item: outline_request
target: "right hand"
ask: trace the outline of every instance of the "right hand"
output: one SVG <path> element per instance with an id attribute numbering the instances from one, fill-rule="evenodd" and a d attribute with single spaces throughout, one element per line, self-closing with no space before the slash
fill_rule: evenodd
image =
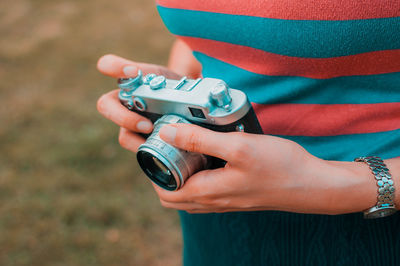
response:
<path id="1" fill-rule="evenodd" d="M 97 109 L 103 116 L 120 126 L 119 142 L 122 147 L 133 152 L 137 152 L 138 147 L 145 142 L 145 139 L 136 133 L 148 133 L 152 132 L 153 126 L 150 120 L 134 112 L 130 111 L 120 103 L 118 96 L 119 89 L 117 89 L 102 95 L 97 102 Z M 170 79 L 180 79 L 181 76 L 163 66 L 144 63 L 140 63 L 132 61 L 113 55 L 105 55 L 99 59 L 97 66 L 98 70 L 103 74 L 115 78 L 123 78 L 136 77 L 138 70 L 142 70 L 143 74 L 154 73 L 158 75 L 162 75 Z"/>

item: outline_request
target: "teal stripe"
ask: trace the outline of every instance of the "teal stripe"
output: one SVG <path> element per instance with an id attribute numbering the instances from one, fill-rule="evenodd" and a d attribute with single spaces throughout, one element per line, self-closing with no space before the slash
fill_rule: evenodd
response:
<path id="1" fill-rule="evenodd" d="M 324 159 L 329 160 L 352 161 L 355 157 L 376 155 L 386 159 L 392 158 L 400 156 L 400 129 L 396 130 L 376 133 L 346 135 L 323 137 L 286 136 L 279 136 L 296 142 L 306 149 L 309 152 L 315 156 Z"/>
<path id="2" fill-rule="evenodd" d="M 270 76 L 253 73 L 221 61 L 198 52 L 194 52 L 195 57 L 203 64 L 203 77 L 212 77 L 222 79 L 231 87 L 244 91 L 252 102 L 263 104 L 274 103 L 293 103 L 316 104 L 362 104 L 373 103 L 400 102 L 400 72 L 376 75 L 340 77 L 329 79 L 316 79 L 300 77 L 274 76 Z"/>
<path id="3" fill-rule="evenodd" d="M 207 12 L 167 8 L 158 6 L 159 12 L 164 22 L 170 31 L 177 35 L 203 38 L 252 47 L 276 54 L 298 57 L 319 58 L 324 58 L 351 55 L 367 52 L 392 49 L 400 49 L 400 17 L 373 19 L 337 21 L 307 20 L 291 20 L 275 19 L 238 15 L 231 15 Z"/>

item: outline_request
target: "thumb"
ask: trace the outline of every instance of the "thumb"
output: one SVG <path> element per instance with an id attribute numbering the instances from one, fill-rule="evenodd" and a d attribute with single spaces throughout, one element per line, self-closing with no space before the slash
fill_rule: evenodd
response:
<path id="1" fill-rule="evenodd" d="M 160 131 L 160 136 L 163 140 L 176 147 L 187 151 L 200 153 L 220 158 L 229 161 L 235 160 L 234 159 L 236 147 L 235 143 L 240 143 L 243 139 L 238 137 L 236 133 L 225 133 L 217 132 L 191 124 L 170 124 L 162 127 Z"/>
<path id="2" fill-rule="evenodd" d="M 139 69 L 142 70 L 144 75 L 151 73 L 158 75 L 162 75 L 170 79 L 179 79 L 182 77 L 167 68 L 163 66 L 145 63 L 135 62 L 112 54 L 108 54 L 103 56 L 98 60 L 97 67 L 102 74 L 116 78 L 122 78 L 135 77 Z"/>

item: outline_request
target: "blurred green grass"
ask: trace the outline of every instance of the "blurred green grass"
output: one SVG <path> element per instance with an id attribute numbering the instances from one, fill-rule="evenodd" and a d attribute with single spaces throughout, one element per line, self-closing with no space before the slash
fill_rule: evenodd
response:
<path id="1" fill-rule="evenodd" d="M 164 27 L 158 15 L 153 1 L 139 0 L 64 0 L 1 0 L 0 6 L 0 265 L 180 265 L 181 239 L 177 212 L 162 208 L 149 182 L 138 168 L 134 154 L 120 148 L 117 140 L 118 128 L 96 112 L 96 101 L 100 95 L 115 88 L 115 80 L 100 75 L 95 68 L 97 59 L 103 54 L 113 53 L 139 61 L 165 64 L 173 38 Z"/>

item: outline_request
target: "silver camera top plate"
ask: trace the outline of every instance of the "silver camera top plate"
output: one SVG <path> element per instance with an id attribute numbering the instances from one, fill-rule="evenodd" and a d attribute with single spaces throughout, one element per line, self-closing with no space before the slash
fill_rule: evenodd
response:
<path id="1" fill-rule="evenodd" d="M 163 76 L 158 76 L 154 74 L 149 74 L 143 77 L 140 70 L 137 77 L 128 79 L 120 79 L 119 82 L 120 91 L 119 96 L 121 102 L 130 109 L 139 112 L 146 112 L 160 114 L 173 114 L 182 116 L 189 120 L 207 124 L 220 125 L 226 125 L 237 121 L 247 114 L 251 106 L 245 94 L 239 90 L 229 88 L 225 82 L 219 79 L 209 78 L 199 79 L 195 80 L 184 77 L 179 80 L 167 79 Z"/>

